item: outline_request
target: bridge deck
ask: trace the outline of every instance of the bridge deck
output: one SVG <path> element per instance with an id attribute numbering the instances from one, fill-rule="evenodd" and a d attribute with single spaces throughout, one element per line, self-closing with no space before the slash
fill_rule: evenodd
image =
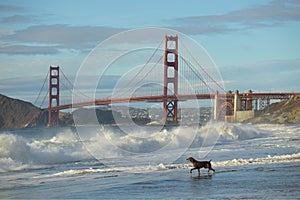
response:
<path id="1" fill-rule="evenodd" d="M 73 103 L 56 106 L 49 108 L 44 108 L 45 110 L 49 110 L 53 111 L 74 108 L 97 105 L 108 105 L 113 103 L 136 102 L 163 102 L 166 98 L 169 100 L 187 101 L 188 100 L 206 100 L 213 99 L 215 98 L 215 94 L 193 94 L 189 95 L 172 95 L 165 97 L 163 95 L 159 96 L 148 96 L 138 97 L 118 98 L 104 99 Z M 300 93 L 240 93 L 239 95 L 242 100 L 249 99 L 287 99 L 295 95 L 300 95 Z M 230 99 L 234 98 L 234 94 L 219 94 L 218 97 L 221 98 L 225 98 Z"/>

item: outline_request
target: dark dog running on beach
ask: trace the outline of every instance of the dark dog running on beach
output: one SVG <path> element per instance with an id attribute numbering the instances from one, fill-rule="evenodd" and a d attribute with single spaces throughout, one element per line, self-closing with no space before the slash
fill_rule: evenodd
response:
<path id="1" fill-rule="evenodd" d="M 186 159 L 188 161 L 192 163 L 194 167 L 195 168 L 190 169 L 190 173 L 193 173 L 191 172 L 196 169 L 198 170 L 198 174 L 200 177 L 200 168 L 207 168 L 209 173 L 210 169 L 211 170 L 215 172 L 215 171 L 211 166 L 211 160 L 209 161 L 198 161 L 193 158 L 194 157 L 190 157 Z"/>

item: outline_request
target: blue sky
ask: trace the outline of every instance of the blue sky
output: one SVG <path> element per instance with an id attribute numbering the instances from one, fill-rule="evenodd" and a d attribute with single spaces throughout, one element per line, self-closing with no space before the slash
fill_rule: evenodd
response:
<path id="1" fill-rule="evenodd" d="M 17 98 L 33 102 L 41 86 L 50 65 L 60 65 L 67 76 L 74 77 L 83 60 L 96 45 L 110 36 L 125 30 L 148 27 L 163 27 L 177 30 L 193 38 L 206 49 L 217 65 L 225 82 L 226 89 L 245 91 L 249 89 L 256 91 L 271 91 L 275 92 L 291 91 L 300 92 L 300 86 L 299 82 L 300 72 L 300 1 L 294 0 L 272 0 L 274 1 L 254 0 L 236 1 L 232 0 L 212 1 L 207 0 L 183 1 L 168 1 L 154 0 L 150 1 L 126 0 L 111 0 L 107 1 L 85 0 L 54 0 L 50 1 L 30 0 L 25 1 L 9 0 L 2 0 L 0 6 L 0 93 Z"/>

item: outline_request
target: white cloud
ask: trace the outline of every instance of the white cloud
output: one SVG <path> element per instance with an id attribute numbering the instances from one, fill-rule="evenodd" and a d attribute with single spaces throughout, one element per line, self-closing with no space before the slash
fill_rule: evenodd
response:
<path id="1" fill-rule="evenodd" d="M 0 4 L 0 11 L 3 12 L 17 11 L 21 11 L 24 10 L 22 7 L 10 5 L 6 5 L 2 4 L 1 6 Z"/>
<path id="2" fill-rule="evenodd" d="M 223 79 L 228 81 L 225 87 L 232 90 L 238 89 L 242 91 L 247 91 L 252 88 L 255 91 L 262 91 L 260 90 L 269 91 L 286 91 L 293 92 L 291 91 L 299 92 L 300 90 L 299 82 L 300 70 L 299 66 L 300 64 L 300 59 L 294 60 L 275 60 L 245 65 L 246 66 L 231 66 L 220 68 Z"/>
<path id="3" fill-rule="evenodd" d="M 217 32 L 221 33 L 231 31 L 241 30 L 262 27 L 269 27 L 278 26 L 283 24 L 287 22 L 293 21 L 298 22 L 300 19 L 300 1 L 277 1 L 275 0 L 266 5 L 259 5 L 251 8 L 229 12 L 224 14 L 218 15 L 194 16 L 178 18 L 172 20 L 168 20 L 173 24 L 177 24 L 172 28 L 181 30 L 184 29 L 187 34 L 217 33 Z"/>
<path id="4" fill-rule="evenodd" d="M 6 17 L 5 17 L 1 19 L 1 22 L 4 23 L 12 24 L 13 23 L 26 23 L 36 21 L 38 20 L 37 17 L 30 15 L 32 16 L 18 15 L 14 15 Z"/>
<path id="5" fill-rule="evenodd" d="M 2 49 L 1 53 L 6 53 L 5 50 L 7 50 L 7 53 L 11 53 L 14 46 L 24 43 L 31 45 L 26 46 L 32 50 L 34 44 L 43 45 L 45 49 L 47 45 L 49 50 L 44 52 L 48 53 L 57 51 L 57 48 L 67 48 L 72 49 L 83 50 L 94 47 L 96 44 L 110 36 L 124 30 L 121 28 L 117 28 L 101 26 L 91 27 L 93 26 L 79 26 L 57 25 L 41 25 L 37 26 L 31 26 L 25 29 L 15 31 L 14 33 L 7 35 L 2 35 L 0 39 L 12 45 L 10 47 L 6 47 Z M 25 45 L 21 48 L 25 49 Z M 24 53 L 28 52 L 24 50 Z"/>
<path id="6" fill-rule="evenodd" d="M 6 46 L 0 47 L 0 54 L 14 54 L 12 55 L 21 54 L 35 54 L 33 55 L 42 54 L 55 54 L 59 52 L 56 46 L 36 46 L 18 45 L 9 45 L 11 46 Z"/>

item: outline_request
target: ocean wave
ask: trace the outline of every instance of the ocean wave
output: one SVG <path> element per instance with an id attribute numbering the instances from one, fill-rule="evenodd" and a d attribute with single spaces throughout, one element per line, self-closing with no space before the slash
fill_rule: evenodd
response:
<path id="1" fill-rule="evenodd" d="M 102 132 L 98 132 L 90 135 L 90 137 L 85 137 L 83 141 L 86 147 L 96 158 L 115 157 L 126 155 L 132 155 L 149 153 L 152 154 L 159 153 L 176 149 L 186 149 L 190 147 L 196 148 L 212 146 L 218 143 L 240 140 L 244 140 L 262 137 L 262 133 L 257 129 L 250 125 L 245 125 L 217 123 L 212 123 L 202 127 L 189 127 L 179 126 L 168 130 L 164 129 L 160 131 L 152 132 L 145 129 L 143 133 L 142 132 L 143 137 L 137 137 L 135 132 L 123 134 L 119 134 L 111 130 L 102 130 Z M 144 136 L 148 134 L 148 138 Z"/>
<path id="2" fill-rule="evenodd" d="M 299 153 L 280 155 L 275 155 L 273 156 L 269 155 L 266 157 L 258 158 L 240 159 L 236 159 L 225 161 L 217 162 L 213 164 L 217 167 L 228 166 L 237 166 L 253 164 L 271 164 L 280 163 L 295 162 L 299 162 L 300 160 L 300 151 Z"/>
<path id="3" fill-rule="evenodd" d="M 284 163 L 295 162 L 300 162 L 300 151 L 299 153 L 289 154 L 279 155 L 275 155 L 273 156 L 269 155 L 266 157 L 254 158 L 244 159 L 240 158 L 222 161 L 213 161 L 211 162 L 214 168 L 215 167 L 219 168 L 226 167 L 239 166 L 255 164 L 261 165 L 268 164 Z M 166 165 L 166 168 L 171 169 L 175 168 L 178 169 L 183 169 L 192 167 L 192 165 L 190 164 L 169 164 L 171 165 Z"/>
<path id="4" fill-rule="evenodd" d="M 244 124 L 224 123 L 211 123 L 201 128 L 195 138 L 192 144 L 192 147 L 207 146 L 213 145 L 217 143 L 230 142 L 228 141 L 245 140 L 252 139 L 262 137 L 265 135 L 262 131 L 253 126 L 249 124 Z"/>
<path id="5" fill-rule="evenodd" d="M 156 165 L 145 165 L 117 167 L 96 168 L 78 169 L 72 169 L 59 172 L 49 175 L 49 177 L 62 176 L 73 176 L 87 174 L 94 174 L 92 173 L 101 174 L 110 174 L 102 177 L 111 177 L 112 175 L 117 176 L 121 173 L 150 173 L 156 171 L 174 170 L 179 169 L 188 169 L 192 168 L 192 165 L 188 163 L 186 164 L 175 164 L 161 163 Z M 273 156 L 269 155 L 266 157 L 258 158 L 252 159 L 254 158 L 246 159 L 236 159 L 221 161 L 212 162 L 213 168 L 217 168 L 216 172 L 224 172 L 224 167 L 229 167 L 249 165 L 255 165 L 276 164 L 280 163 L 299 162 L 300 160 L 300 153 L 294 153 L 296 154 L 275 155 Z M 219 168 L 222 171 L 218 171 Z"/>
<path id="6" fill-rule="evenodd" d="M 200 148 L 210 146 L 212 149 L 215 144 L 222 144 L 223 142 L 245 140 L 257 138 L 264 136 L 264 132 L 254 126 L 250 125 L 216 123 L 212 123 L 202 127 L 185 127 L 181 126 L 154 132 L 149 132 L 145 131 L 140 138 L 133 133 L 119 134 L 113 129 L 104 129 L 94 133 L 89 132 L 90 137 L 83 141 L 74 131 L 69 128 L 65 129 L 59 129 L 59 131 L 50 137 L 45 134 L 40 134 L 37 129 L 32 129 L 32 135 L 39 135 L 36 137 L 28 137 L 24 134 L 6 131 L 0 134 L 0 172 L 3 171 L 15 170 L 33 167 L 37 165 L 49 165 L 79 161 L 88 160 L 96 158 L 121 158 L 116 160 L 118 163 L 120 159 L 128 160 L 138 158 L 141 163 L 153 162 L 155 163 L 175 161 L 181 155 L 189 148 Z M 153 156 L 153 161 L 149 156 Z M 51 129 L 46 130 L 51 132 Z"/>
<path id="7" fill-rule="evenodd" d="M 72 162 L 78 160 L 86 159 L 91 158 L 90 154 L 84 149 L 81 143 L 71 131 L 67 131 L 59 133 L 55 136 L 50 139 L 34 139 L 26 138 L 26 135 L 22 136 L 10 133 L 4 133 L 0 134 L 0 172 L 8 171 L 13 170 L 20 170 L 33 167 L 36 168 L 36 165 L 45 165 L 61 163 Z"/>
<path id="8" fill-rule="evenodd" d="M 95 168 L 81 169 L 73 169 L 67 170 L 60 172 L 55 173 L 49 176 L 69 176 L 85 174 L 96 173 L 118 173 L 120 172 L 143 173 L 156 171 L 167 170 L 167 168 L 163 163 L 156 165 L 147 165 L 124 167 L 116 167 L 96 169 Z"/>

